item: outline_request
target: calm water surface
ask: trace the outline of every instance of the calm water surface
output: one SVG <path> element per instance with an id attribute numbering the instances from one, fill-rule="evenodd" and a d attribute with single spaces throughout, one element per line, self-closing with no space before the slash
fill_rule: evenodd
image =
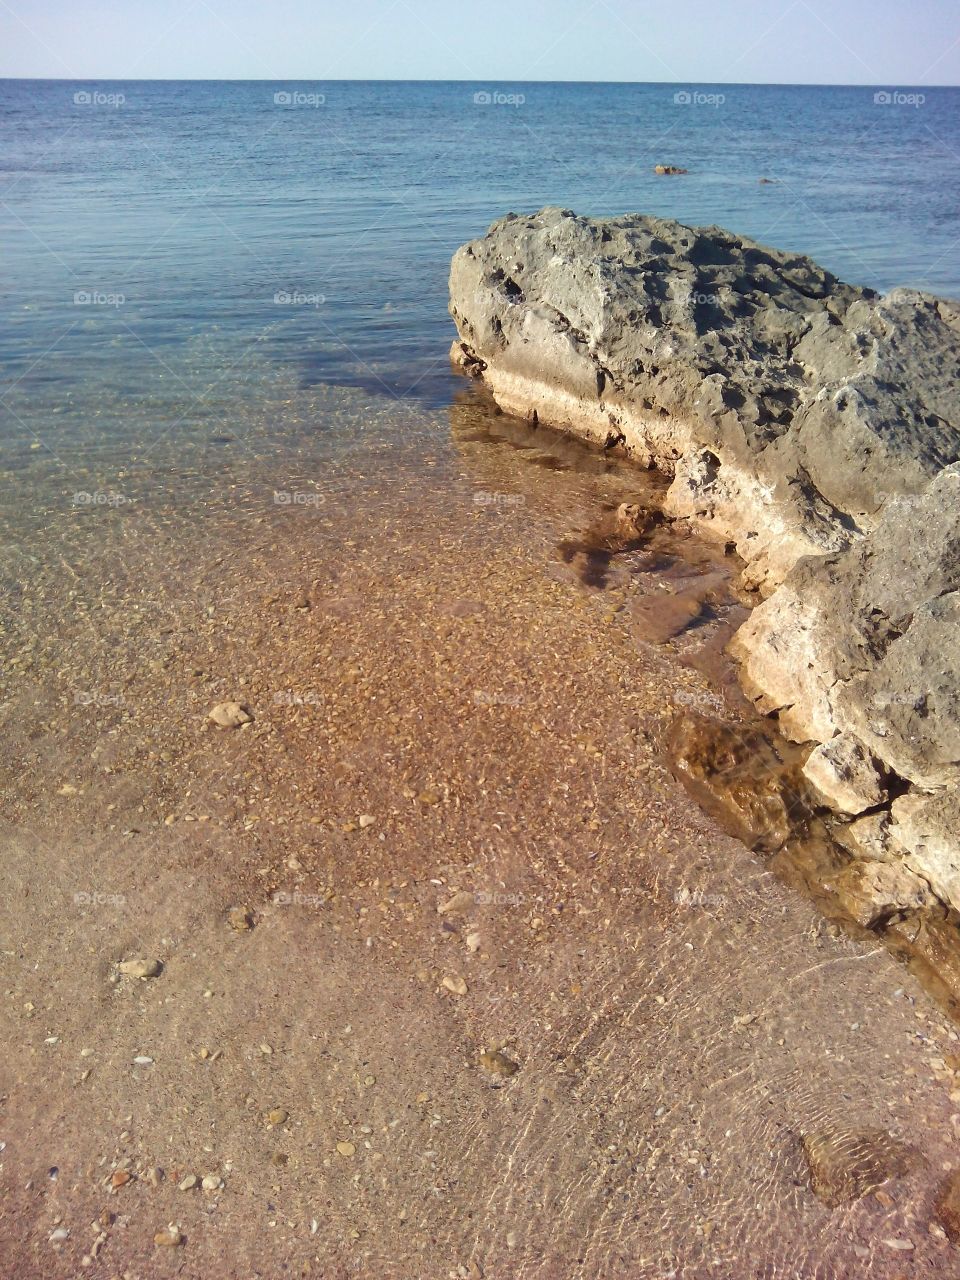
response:
<path id="1" fill-rule="evenodd" d="M 638 210 L 734 229 L 777 246 L 807 252 L 847 280 L 883 288 L 903 283 L 960 296 L 960 89 L 926 89 L 921 102 L 875 102 L 872 88 L 428 83 L 12 82 L 0 83 L 0 239 L 5 267 L 0 303 L 0 440 L 61 448 L 136 447 L 158 439 L 223 436 L 239 403 L 248 414 L 265 384 L 276 382 L 290 396 L 319 382 L 359 386 L 372 395 L 436 408 L 448 404 L 456 384 L 448 369 L 447 269 L 452 251 L 505 212 L 556 203 L 596 215 Z M 672 181 L 651 173 L 657 161 L 684 165 L 690 176 Z M 330 418 L 317 427 L 337 434 Z"/>

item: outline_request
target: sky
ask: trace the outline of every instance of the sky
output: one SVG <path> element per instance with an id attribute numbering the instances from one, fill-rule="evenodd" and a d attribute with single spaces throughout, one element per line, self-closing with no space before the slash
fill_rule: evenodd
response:
<path id="1" fill-rule="evenodd" d="M 960 5 L 951 0 L 639 0 L 320 0 L 0 0 L 0 77 L 123 79 L 265 79 L 270 81 L 356 79 L 453 79 L 506 83 L 548 80 L 863 84 L 891 88 L 960 83 Z"/>

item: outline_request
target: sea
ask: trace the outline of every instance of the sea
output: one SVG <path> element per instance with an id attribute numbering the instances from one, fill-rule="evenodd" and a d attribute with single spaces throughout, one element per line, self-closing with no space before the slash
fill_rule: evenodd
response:
<path id="1" fill-rule="evenodd" d="M 280 380 L 292 397 L 316 385 L 353 387 L 386 404 L 444 407 L 459 385 L 446 360 L 453 329 L 447 313 L 447 272 L 453 250 L 509 211 L 528 212 L 553 203 L 592 216 L 641 211 L 700 225 L 720 225 L 776 247 L 806 253 L 845 280 L 883 290 L 900 284 L 960 297 L 960 88 L 588 83 L 37 81 L 0 81 L 0 447 L 60 438 L 68 426 L 73 444 L 126 446 L 205 430 L 219 436 L 237 404 L 254 413 L 258 385 Z M 655 164 L 681 165 L 686 176 L 658 177 Z"/>

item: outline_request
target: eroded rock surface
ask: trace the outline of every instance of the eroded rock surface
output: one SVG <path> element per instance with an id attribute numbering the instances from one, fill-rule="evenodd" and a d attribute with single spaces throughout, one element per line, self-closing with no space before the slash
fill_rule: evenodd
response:
<path id="1" fill-rule="evenodd" d="M 918 493 L 943 466 L 960 459 L 960 414 L 956 391 L 960 365 L 960 307 L 908 289 L 882 296 L 842 283 L 807 257 L 772 250 L 716 227 L 701 229 L 641 214 L 594 221 L 554 207 L 530 216 L 509 215 L 455 254 L 451 271 L 451 312 L 460 334 L 452 355 L 467 371 L 482 377 L 503 409 L 609 443 L 621 443 L 636 459 L 672 474 L 668 513 L 693 518 L 736 542 L 751 581 L 768 591 L 777 585 L 800 556 L 840 550 L 873 524 L 892 495 Z"/>
<path id="2" fill-rule="evenodd" d="M 698 229 L 641 214 L 594 221 L 554 207 L 530 216 L 509 215 L 456 253 L 451 270 L 451 311 L 460 335 L 452 356 L 469 373 L 484 380 L 502 409 L 624 450 L 640 463 L 670 475 L 665 514 L 696 522 L 734 544 L 746 564 L 744 580 L 768 596 L 737 633 L 732 648 L 742 665 L 744 687 L 764 714 L 775 714 L 787 738 L 814 745 L 804 771 L 806 784 L 823 805 L 847 816 L 883 814 L 883 822 L 862 831 L 870 852 L 853 857 L 902 864 L 902 875 L 861 868 L 850 876 L 874 886 L 883 905 L 922 900 L 927 885 L 944 903 L 960 905 L 960 305 L 904 288 L 883 296 L 844 284 L 806 257 L 776 251 L 717 228 Z"/>
<path id="3" fill-rule="evenodd" d="M 941 470 L 921 494 L 891 500 L 874 532 L 837 554 L 799 563 L 776 592 L 756 608 L 732 642 L 732 652 L 741 660 L 744 685 L 762 711 L 777 712 L 782 730 L 797 741 L 813 740 L 825 744 L 812 753 L 805 771 L 827 805 L 853 815 L 885 800 L 885 776 L 910 786 L 893 803 L 881 840 L 889 856 L 901 857 L 947 904 L 960 907 L 960 544 L 960 465 Z"/>

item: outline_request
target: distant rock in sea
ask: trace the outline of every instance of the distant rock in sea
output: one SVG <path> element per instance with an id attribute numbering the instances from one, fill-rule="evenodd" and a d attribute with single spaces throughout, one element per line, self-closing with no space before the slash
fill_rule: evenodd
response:
<path id="1" fill-rule="evenodd" d="M 960 304 L 905 288 L 884 295 L 842 283 L 807 257 L 773 250 L 718 228 L 699 229 L 640 214 L 599 221 L 551 207 L 531 216 L 508 215 L 453 256 L 450 311 L 460 333 L 451 355 L 466 372 L 483 380 L 503 410 L 622 450 L 672 477 L 664 510 L 734 544 L 745 563 L 744 582 L 766 596 L 733 640 L 747 690 L 793 740 L 815 744 L 804 771 L 817 796 L 841 815 L 889 812 L 879 856 L 903 861 L 945 901 L 960 909 Z"/>

